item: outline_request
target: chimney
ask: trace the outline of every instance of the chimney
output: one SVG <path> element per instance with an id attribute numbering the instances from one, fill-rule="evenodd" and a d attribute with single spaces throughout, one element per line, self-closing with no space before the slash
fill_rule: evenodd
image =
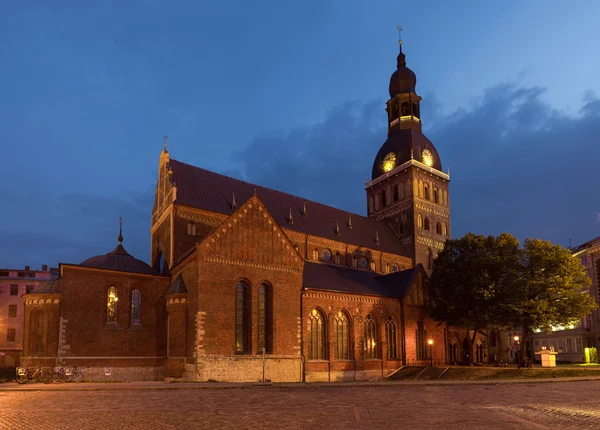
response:
<path id="1" fill-rule="evenodd" d="M 30 270 L 30 266 L 25 266 L 25 269 L 23 270 L 28 271 Z"/>
<path id="2" fill-rule="evenodd" d="M 48 268 L 48 266 L 44 264 L 43 266 L 42 264 L 42 271 L 46 272 Z"/>

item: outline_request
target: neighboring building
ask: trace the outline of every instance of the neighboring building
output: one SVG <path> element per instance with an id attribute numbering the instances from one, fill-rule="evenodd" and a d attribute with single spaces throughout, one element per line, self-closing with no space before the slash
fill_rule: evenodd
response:
<path id="1" fill-rule="evenodd" d="M 29 265 L 22 269 L 0 269 L 0 367 L 15 367 L 19 365 L 21 353 L 23 346 L 23 334 L 24 308 L 22 296 L 35 291 L 43 284 L 58 276 L 57 269 L 48 269 L 47 265 L 43 265 L 41 270 L 31 270 Z"/>
<path id="2" fill-rule="evenodd" d="M 374 159 L 372 179 L 366 185 L 368 218 L 295 196 L 228 177 L 172 159 L 165 146 L 160 155 L 151 231 L 151 266 L 129 255 L 122 246 L 122 235 L 115 251 L 74 264 L 60 264 L 60 279 L 46 288 L 25 296 L 26 314 L 25 362 L 29 365 L 52 365 L 57 362 L 90 367 L 113 367 L 114 374 L 127 371 L 127 378 L 183 377 L 190 380 L 257 381 L 262 377 L 264 349 L 266 378 L 276 381 L 325 381 L 381 378 L 405 364 L 428 364 L 432 350 L 434 363 L 487 360 L 480 338 L 473 346 L 463 333 L 438 325 L 429 318 L 429 277 L 433 260 L 450 234 L 449 175 L 443 172 L 437 148 L 421 133 L 420 98 L 415 92 L 416 76 L 406 65 L 404 53 L 399 52 L 397 69 L 390 79 L 390 99 L 387 103 L 388 137 Z"/>
<path id="3" fill-rule="evenodd" d="M 597 309 L 576 324 L 570 327 L 558 327 L 552 333 L 534 333 L 534 345 L 536 352 L 544 348 L 553 350 L 559 353 L 557 357 L 557 362 L 598 362 L 597 351 L 600 339 L 600 311 Z M 578 257 L 585 268 L 592 282 L 589 288 L 589 294 L 593 297 L 595 302 L 599 304 L 598 288 L 600 284 L 600 236 L 572 249 L 573 256 Z"/>

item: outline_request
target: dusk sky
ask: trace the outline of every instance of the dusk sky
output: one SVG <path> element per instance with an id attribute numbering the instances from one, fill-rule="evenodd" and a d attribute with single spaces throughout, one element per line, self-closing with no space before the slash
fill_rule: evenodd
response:
<path id="1" fill-rule="evenodd" d="M 79 263 L 90 256 L 110 252 L 117 244 L 119 215 L 124 218 L 124 247 L 137 258 L 149 261 L 150 220 L 163 134 L 168 134 L 168 149 L 174 159 L 365 215 L 364 177 L 371 172 L 373 159 L 386 138 L 385 101 L 398 50 L 396 25 L 402 25 L 407 65 L 417 74 L 424 133 L 438 148 L 445 172 L 450 167 L 452 235 L 513 233 L 522 240 L 532 236 L 574 246 L 600 235 L 600 195 L 597 191 L 600 156 L 600 66 L 599 42 L 600 2 L 579 0 L 576 8 L 559 1 L 450 2 L 445 0 L 426 2 L 329 0 L 229 2 L 96 1 L 0 1 L 0 63 L 0 118 L 2 173 L 0 184 L 0 268 Z"/>

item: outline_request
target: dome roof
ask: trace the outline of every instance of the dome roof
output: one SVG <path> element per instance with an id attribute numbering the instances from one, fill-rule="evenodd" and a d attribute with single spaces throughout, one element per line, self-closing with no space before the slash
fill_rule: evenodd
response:
<path id="1" fill-rule="evenodd" d="M 380 149 L 374 161 L 372 172 L 372 179 L 378 178 L 385 173 L 382 166 L 384 158 L 392 152 L 395 156 L 395 166 L 398 166 L 408 161 L 412 158 L 422 163 L 427 164 L 423 158 L 423 152 L 426 148 L 432 155 L 432 162 L 431 167 L 437 170 L 442 171 L 442 166 L 441 161 L 436 149 L 429 139 L 419 131 L 412 129 L 404 129 L 402 130 L 395 130 L 387 139 Z"/>
<path id="2" fill-rule="evenodd" d="M 104 255 L 100 255 L 89 258 L 80 263 L 80 266 L 119 271 L 135 273 L 150 274 L 156 274 L 156 272 L 146 263 L 131 256 L 120 243 L 114 250 Z"/>
<path id="3" fill-rule="evenodd" d="M 416 76 L 414 72 L 406 66 L 405 56 L 401 51 L 397 58 L 397 70 L 391 75 L 389 88 L 390 98 L 394 98 L 397 94 L 415 92 L 416 84 Z"/>

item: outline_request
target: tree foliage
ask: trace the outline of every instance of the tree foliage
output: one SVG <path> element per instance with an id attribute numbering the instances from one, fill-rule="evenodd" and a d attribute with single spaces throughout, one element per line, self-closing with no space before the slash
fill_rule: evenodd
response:
<path id="1" fill-rule="evenodd" d="M 434 319 L 454 326 L 483 331 L 489 328 L 523 328 L 523 336 L 528 336 L 533 329 L 549 330 L 553 327 L 567 326 L 589 314 L 596 306 L 587 289 L 591 283 L 578 259 L 572 256 L 569 250 L 549 242 L 536 239 L 526 239 L 522 247 L 514 236 L 504 233 L 496 237 L 491 236 L 485 237 L 470 233 L 461 238 L 448 240 L 434 262 L 432 281 L 436 294 L 436 301 L 432 313 Z"/>

